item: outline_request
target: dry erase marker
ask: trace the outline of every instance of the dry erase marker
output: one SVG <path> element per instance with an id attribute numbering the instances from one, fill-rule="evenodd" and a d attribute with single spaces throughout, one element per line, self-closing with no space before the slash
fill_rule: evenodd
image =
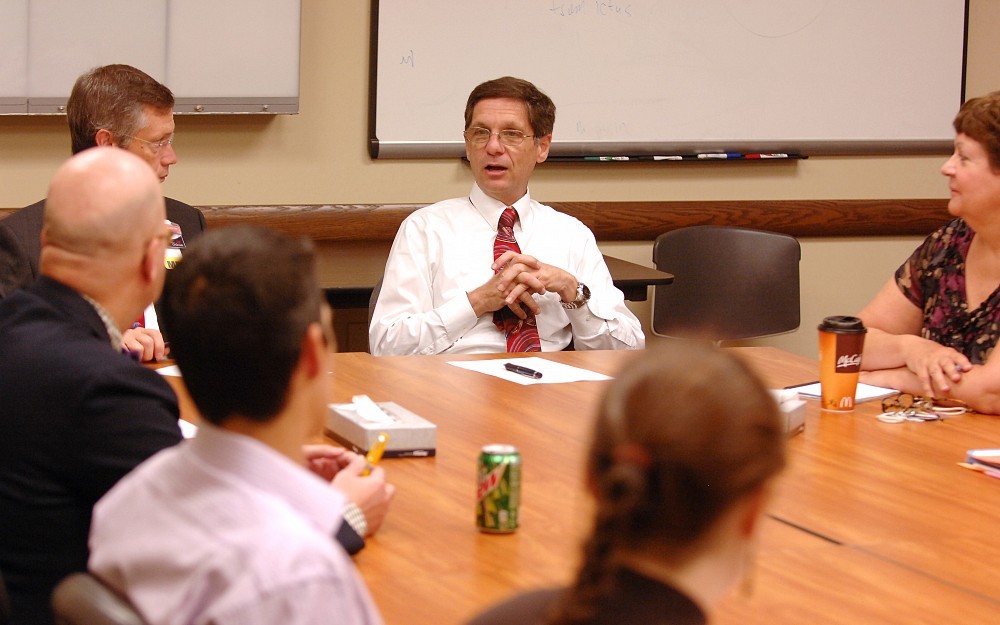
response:
<path id="1" fill-rule="evenodd" d="M 379 461 L 383 455 L 387 442 L 389 438 L 388 434 L 384 432 L 380 432 L 375 443 L 366 455 L 366 465 L 361 476 L 366 476 L 370 474 L 374 467 Z"/>
<path id="2" fill-rule="evenodd" d="M 530 368 L 521 366 L 511 363 L 505 363 L 505 369 L 508 371 L 531 378 L 538 379 L 542 378 L 542 373 Z"/>
<path id="3" fill-rule="evenodd" d="M 738 159 L 742 158 L 742 154 L 734 152 L 728 152 L 724 153 L 703 153 L 696 155 L 700 159 Z"/>
<path id="4" fill-rule="evenodd" d="M 782 159 L 789 158 L 789 154 L 783 153 L 762 153 L 758 154 L 746 154 L 744 158 L 751 159 Z"/>

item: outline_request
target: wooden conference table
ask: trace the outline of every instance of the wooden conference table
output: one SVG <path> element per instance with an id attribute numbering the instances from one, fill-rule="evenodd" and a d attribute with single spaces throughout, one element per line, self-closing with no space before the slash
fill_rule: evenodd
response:
<path id="1" fill-rule="evenodd" d="M 582 486 L 583 455 L 596 405 L 608 382 L 581 382 L 524 386 L 453 366 L 448 361 L 509 356 L 373 357 L 365 353 L 331 354 L 332 402 L 347 402 L 362 392 L 377 401 L 393 401 L 438 424 L 437 457 L 382 461 L 397 494 L 385 524 L 354 559 L 388 625 L 461 623 L 485 607 L 519 590 L 566 583 L 576 566 L 579 540 L 588 532 L 591 506 Z M 805 431 L 789 440 L 790 465 L 781 480 L 758 544 L 753 595 L 744 598 L 737 591 L 723 601 L 712 622 L 718 625 L 774 624 L 994 623 L 1000 611 L 1000 585 L 994 567 L 1000 560 L 1000 481 L 957 467 L 967 449 L 1000 445 L 1000 417 L 968 414 L 942 422 L 887 424 L 876 421 L 877 404 L 861 404 L 854 413 L 823 413 L 809 400 Z M 482 445 L 497 442 L 518 445 L 523 457 L 521 528 L 511 536 L 478 533 L 474 521 L 475 460 Z M 772 348 L 737 348 L 772 388 L 815 380 L 816 362 Z M 639 352 L 560 352 L 543 357 L 611 375 Z"/>
<path id="2" fill-rule="evenodd" d="M 391 243 L 387 242 L 357 241 L 316 241 L 318 281 L 332 307 L 340 309 L 351 308 L 367 308 L 374 286 L 382 278 Z M 671 274 L 606 255 L 605 260 L 615 284 L 624 294 L 627 301 L 646 301 L 648 286 L 669 284 L 674 280 Z"/>
<path id="3" fill-rule="evenodd" d="M 361 392 L 378 401 L 393 401 L 438 424 L 438 455 L 434 458 L 384 460 L 387 475 L 399 490 L 384 526 L 355 560 L 388 624 L 460 623 L 486 606 L 518 590 L 565 582 L 576 565 L 578 541 L 589 530 L 590 504 L 582 487 L 582 460 L 595 407 L 606 381 L 523 386 L 446 364 L 461 357 L 373 357 L 362 352 L 333 355 L 333 401 L 342 402 Z M 941 423 L 882 424 L 874 419 L 878 406 L 864 403 L 852 414 L 821 413 L 816 401 L 809 401 L 806 430 L 789 441 L 791 465 L 782 480 L 758 549 L 754 594 L 748 600 L 735 594 L 724 601 L 713 623 L 795 624 L 946 623 L 992 622 L 1000 612 L 1000 585 L 994 567 L 1000 560 L 1000 481 L 955 466 L 967 449 L 1000 444 L 1000 418 L 967 414 Z M 513 536 L 478 533 L 474 523 L 474 464 L 481 445 L 498 442 L 518 445 L 523 455 L 522 526 Z M 816 363 L 773 348 L 740 348 L 771 387 L 815 380 Z M 563 352 L 545 357 L 612 375 L 637 353 L 620 352 Z"/>

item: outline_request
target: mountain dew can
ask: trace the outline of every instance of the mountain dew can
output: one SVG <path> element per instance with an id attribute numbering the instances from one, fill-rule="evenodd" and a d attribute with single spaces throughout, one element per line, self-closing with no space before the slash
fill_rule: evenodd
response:
<path id="1" fill-rule="evenodd" d="M 477 489 L 476 522 L 480 531 L 490 533 L 513 533 L 518 527 L 518 521 L 520 502 L 521 471 L 521 457 L 517 448 L 511 445 L 493 444 L 482 447 L 477 464 Z"/>

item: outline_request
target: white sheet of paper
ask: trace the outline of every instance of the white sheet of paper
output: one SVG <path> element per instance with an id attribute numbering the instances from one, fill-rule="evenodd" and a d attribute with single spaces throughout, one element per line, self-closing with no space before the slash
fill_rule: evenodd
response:
<path id="1" fill-rule="evenodd" d="M 898 390 L 859 383 L 855 395 L 855 402 L 858 403 L 870 400 L 877 399 L 894 395 L 899 392 Z M 806 385 L 790 387 L 797 392 L 802 398 L 818 399 L 821 397 L 821 387 L 819 381 Z"/>
<path id="2" fill-rule="evenodd" d="M 611 380 L 609 376 L 592 371 L 559 363 L 538 357 L 528 357 L 526 358 L 464 361 L 448 361 L 451 365 L 491 375 L 523 385 L 588 381 Z M 542 377 L 537 379 L 509 371 L 504 368 L 505 363 L 512 363 L 538 371 L 542 373 Z"/>
<path id="3" fill-rule="evenodd" d="M 158 374 L 165 376 L 182 377 L 181 371 L 177 365 L 172 365 L 160 368 L 156 370 Z"/>

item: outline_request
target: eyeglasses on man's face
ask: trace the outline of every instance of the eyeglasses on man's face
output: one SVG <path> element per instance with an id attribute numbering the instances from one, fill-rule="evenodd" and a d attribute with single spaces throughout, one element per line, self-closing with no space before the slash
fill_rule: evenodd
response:
<path id="1" fill-rule="evenodd" d="M 132 136 L 129 138 L 140 141 L 147 145 L 153 155 L 157 155 L 168 145 L 172 146 L 175 138 L 175 134 L 171 134 L 168 138 L 156 142 L 143 139 L 136 136 Z"/>
<path id="2" fill-rule="evenodd" d="M 469 127 L 463 134 L 465 138 L 470 144 L 480 146 L 487 144 L 493 135 L 497 135 L 500 143 L 508 147 L 515 147 L 521 145 L 525 139 L 534 137 L 534 135 L 529 135 L 515 129 L 506 129 L 494 133 L 489 129 L 481 127 Z"/>

